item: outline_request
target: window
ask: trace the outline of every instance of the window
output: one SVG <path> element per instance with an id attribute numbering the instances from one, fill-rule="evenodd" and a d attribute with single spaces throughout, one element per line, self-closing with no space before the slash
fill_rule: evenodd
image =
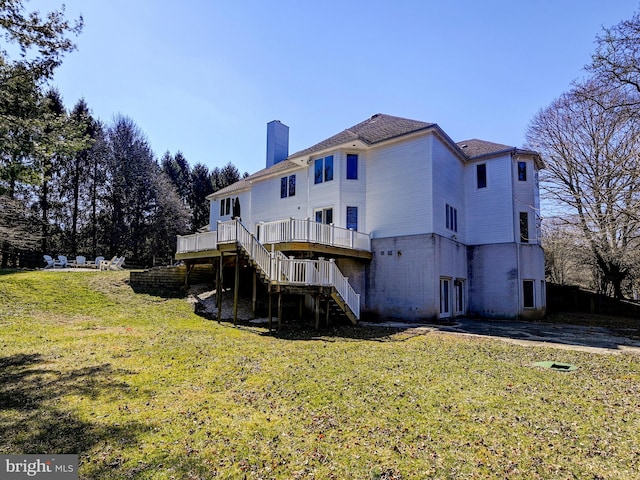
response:
<path id="1" fill-rule="evenodd" d="M 528 214 L 527 212 L 519 212 L 520 235 L 520 241 L 523 243 L 529 243 Z"/>
<path id="2" fill-rule="evenodd" d="M 322 158 L 314 160 L 314 183 L 317 184 L 334 180 L 333 179 L 333 156 L 329 156 Z"/>
<path id="3" fill-rule="evenodd" d="M 324 159 L 325 160 L 324 173 L 324 179 L 325 181 L 329 181 L 333 180 L 333 156 L 329 156 Z"/>
<path id="4" fill-rule="evenodd" d="M 296 175 L 291 175 L 287 177 L 286 176 L 281 178 L 281 189 L 280 194 L 281 198 L 285 198 L 295 196 L 296 180 Z"/>
<path id="5" fill-rule="evenodd" d="M 357 231 L 358 221 L 358 208 L 353 206 L 346 206 L 346 215 L 347 219 L 346 223 L 347 229 L 352 229 Z"/>
<path id="6" fill-rule="evenodd" d="M 289 196 L 295 196 L 296 190 L 296 175 L 293 175 L 289 176 Z"/>
<path id="7" fill-rule="evenodd" d="M 534 280 L 523 280 L 523 294 L 524 308 L 534 308 L 535 306 L 534 284 Z"/>
<path id="8" fill-rule="evenodd" d="M 333 224 L 333 208 L 326 208 L 324 209 L 320 209 L 315 211 L 315 218 L 316 222 L 326 224 Z"/>
<path id="9" fill-rule="evenodd" d="M 358 154 L 347 154 L 347 179 L 358 179 Z"/>
<path id="10" fill-rule="evenodd" d="M 487 164 L 480 164 L 476 166 L 477 180 L 477 188 L 486 188 L 487 186 L 486 165 Z"/>
<path id="11" fill-rule="evenodd" d="M 521 181 L 526 181 L 527 179 L 527 173 L 526 162 L 522 161 L 521 161 L 519 162 L 518 163 L 518 180 Z"/>
<path id="12" fill-rule="evenodd" d="M 231 198 L 220 199 L 220 216 L 230 215 L 231 211 Z"/>
<path id="13" fill-rule="evenodd" d="M 325 159 L 316 159 L 314 163 L 314 184 L 318 184 L 323 182 L 323 160 Z"/>
<path id="14" fill-rule="evenodd" d="M 446 228 L 452 231 L 457 232 L 457 209 L 447 204 L 446 205 Z"/>

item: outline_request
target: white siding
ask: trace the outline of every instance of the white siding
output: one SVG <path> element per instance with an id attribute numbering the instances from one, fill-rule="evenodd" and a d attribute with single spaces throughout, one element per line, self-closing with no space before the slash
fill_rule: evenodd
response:
<path id="1" fill-rule="evenodd" d="M 209 227 L 211 231 L 216 230 L 217 221 L 226 221 L 232 219 L 233 211 L 233 202 L 237 197 L 240 202 L 242 223 L 249 224 L 251 220 L 252 210 L 252 195 L 250 190 L 246 190 L 244 191 L 231 193 L 220 199 L 210 200 L 210 210 Z M 229 214 L 220 215 L 220 201 L 226 201 L 227 197 L 231 199 L 231 205 Z"/>
<path id="2" fill-rule="evenodd" d="M 432 232 L 432 210 L 431 142 L 434 137 L 431 134 L 373 149 L 367 152 L 366 193 L 366 225 L 369 232 L 376 238 L 427 233 Z"/>
<path id="3" fill-rule="evenodd" d="M 512 196 L 512 165 L 511 154 L 502 157 L 488 159 L 484 161 L 469 162 L 465 168 L 464 177 L 466 196 L 466 211 L 465 220 L 466 244 L 471 245 L 477 245 L 495 243 L 513 242 L 515 238 L 514 215 Z M 476 173 L 476 165 L 486 163 L 487 186 L 483 188 L 477 188 Z"/>
<path id="4" fill-rule="evenodd" d="M 308 180 L 306 168 L 302 167 L 299 169 L 280 174 L 281 175 L 254 182 L 252 186 L 252 213 L 251 224 L 247 225 L 251 231 L 255 231 L 255 224 L 262 221 L 265 222 L 284 219 L 293 217 L 294 218 L 303 219 L 307 217 L 307 186 Z M 295 196 L 284 198 L 280 198 L 280 192 L 281 178 L 288 177 L 291 175 L 296 175 L 296 192 Z"/>
<path id="5" fill-rule="evenodd" d="M 537 181 L 537 172 L 533 159 L 517 158 L 513 160 L 513 184 L 514 220 L 517 233 L 518 231 L 517 239 L 519 242 L 519 212 L 528 212 L 528 221 L 529 243 L 536 244 L 540 244 L 539 222 L 537 220 L 539 213 L 539 201 Z M 518 162 L 525 162 L 527 171 L 526 181 L 522 181 L 518 179 Z"/>
<path id="6" fill-rule="evenodd" d="M 463 242 L 465 241 L 465 218 L 464 185 L 463 179 L 464 173 L 464 164 L 438 139 L 434 138 L 432 149 L 433 175 L 433 231 L 437 234 Z M 446 204 L 457 210 L 457 232 L 446 228 Z"/>
<path id="7" fill-rule="evenodd" d="M 366 222 L 366 156 L 364 152 L 348 151 L 339 153 L 339 169 L 335 171 L 339 172 L 340 192 L 340 197 L 339 214 L 334 219 L 334 223 L 339 226 L 345 228 L 347 224 L 346 213 L 347 206 L 358 207 L 358 223 L 357 230 L 361 232 L 368 232 Z M 352 179 L 347 179 L 347 163 L 346 159 L 348 153 L 358 154 L 358 177 L 356 180 Z"/>

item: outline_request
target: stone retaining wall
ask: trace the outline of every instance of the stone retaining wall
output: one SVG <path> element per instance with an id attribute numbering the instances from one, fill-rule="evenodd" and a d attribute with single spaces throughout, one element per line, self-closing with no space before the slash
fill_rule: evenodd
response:
<path id="1" fill-rule="evenodd" d="M 130 271 L 130 285 L 136 291 L 163 290 L 178 290 L 186 285 L 185 284 L 187 269 L 185 265 L 174 267 L 158 267 L 142 271 Z M 211 283 L 215 283 L 215 274 L 213 265 L 209 264 L 203 264 L 201 265 L 194 265 L 189 276 L 189 284 Z"/>

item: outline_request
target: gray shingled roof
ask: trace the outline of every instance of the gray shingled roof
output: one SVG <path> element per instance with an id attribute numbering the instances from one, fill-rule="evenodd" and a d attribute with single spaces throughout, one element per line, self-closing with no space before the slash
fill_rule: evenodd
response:
<path id="1" fill-rule="evenodd" d="M 436 123 L 430 123 L 382 114 L 375 114 L 368 119 L 329 138 L 313 146 L 290 155 L 289 158 L 293 158 L 308 155 L 349 142 L 359 140 L 368 145 L 370 145 L 414 132 L 432 127 Z"/>
<path id="2" fill-rule="evenodd" d="M 497 154 L 503 154 L 508 152 L 512 152 L 519 154 L 532 155 L 537 166 L 540 170 L 545 167 L 544 163 L 538 152 L 526 149 L 522 149 L 515 147 L 486 141 L 477 139 L 472 139 L 459 142 L 457 144 L 470 160 Z"/>
<path id="3" fill-rule="evenodd" d="M 480 156 L 488 155 L 500 152 L 505 152 L 514 150 L 513 146 L 504 145 L 477 139 L 472 139 L 456 143 L 468 157 L 472 158 Z"/>
<path id="4" fill-rule="evenodd" d="M 262 177 L 290 169 L 296 167 L 300 168 L 300 165 L 288 160 L 284 160 L 270 167 L 260 170 L 237 182 L 211 194 L 216 196 L 223 195 L 239 191 L 244 189 L 250 187 L 252 181 Z"/>

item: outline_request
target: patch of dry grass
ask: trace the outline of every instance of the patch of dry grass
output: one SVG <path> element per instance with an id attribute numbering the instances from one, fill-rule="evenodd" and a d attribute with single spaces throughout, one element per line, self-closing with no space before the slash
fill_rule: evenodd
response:
<path id="1" fill-rule="evenodd" d="M 610 355 L 517 346 L 484 339 L 411 331 L 342 327 L 326 332 L 288 330 L 277 336 L 257 327 L 237 327 L 201 319 L 187 301 L 134 294 L 126 283 L 126 273 L 110 272 L 103 274 L 32 272 L 0 275 L 0 329 L 0 453 L 80 453 L 80 478 L 103 479 L 140 478 L 356 479 L 489 478 L 531 479 L 566 478 L 639 479 L 640 463 L 640 358 L 632 355 Z M 543 359 L 579 365 L 577 372 L 561 373 L 532 367 Z"/>

